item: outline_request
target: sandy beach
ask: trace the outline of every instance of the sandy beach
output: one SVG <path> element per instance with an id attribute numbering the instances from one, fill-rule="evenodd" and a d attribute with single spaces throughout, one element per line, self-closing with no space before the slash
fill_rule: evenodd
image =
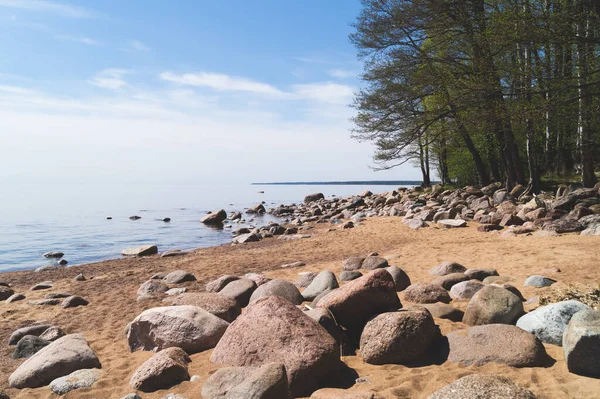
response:
<path id="1" fill-rule="evenodd" d="M 7 345 L 11 332 L 20 327 L 41 321 L 48 321 L 60 327 L 67 333 L 83 333 L 102 363 L 102 373 L 98 382 L 91 388 L 80 389 L 66 394 L 64 398 L 119 398 L 133 391 L 128 384 L 129 378 L 138 366 L 151 356 L 151 352 L 129 352 L 124 333 L 127 323 L 145 309 L 162 305 L 160 301 L 135 302 L 138 286 L 155 273 L 182 269 L 193 273 L 199 280 L 182 284 L 192 292 L 203 291 L 206 282 L 221 275 L 261 272 L 270 277 L 296 281 L 299 272 L 329 270 L 339 274 L 344 258 L 376 252 L 389 259 L 390 264 L 400 266 L 407 272 L 413 283 L 430 281 L 429 269 L 443 261 L 452 260 L 471 268 L 496 268 L 501 275 L 512 277 L 511 282 L 528 298 L 573 284 L 597 285 L 597 238 L 574 235 L 555 237 L 520 236 L 513 238 L 501 238 L 499 234 L 477 232 L 475 223 L 464 229 L 429 229 L 411 230 L 398 218 L 371 218 L 354 229 L 327 231 L 330 225 L 317 225 L 311 232 L 312 238 L 289 241 L 270 239 L 257 243 L 203 249 L 178 258 L 163 258 L 155 257 L 122 259 L 40 273 L 31 271 L 1 274 L 0 279 L 11 284 L 14 290 L 28 296 L 26 301 L 1 305 L 2 323 L 0 331 L 0 387 L 12 398 L 57 398 L 48 387 L 18 390 L 7 388 L 7 378 L 22 361 L 10 358 L 13 348 Z M 479 367 L 449 363 L 411 367 L 396 365 L 376 366 L 364 363 L 359 356 L 344 356 L 343 361 L 367 381 L 353 386 L 349 391 L 374 390 L 386 398 L 425 398 L 434 391 L 463 376 L 474 373 L 493 373 L 507 377 L 536 394 L 538 398 L 600 398 L 600 380 L 579 376 L 568 372 L 561 347 L 545 344 L 548 354 L 557 361 L 551 367 L 518 369 L 492 363 Z M 180 384 L 170 389 L 142 395 L 143 399 L 158 399 L 174 392 L 190 398 L 200 398 L 201 385 L 218 367 L 209 361 L 211 350 L 191 355 L 190 374 L 200 376 L 199 380 Z M 38 307 L 27 305 L 27 300 L 42 298 L 47 292 L 66 292 L 86 297 L 90 305 L 66 310 L 56 306 Z M 522 286 L 527 276 L 541 272 L 559 281 L 552 287 L 538 289 Z M 435 318 L 443 334 L 465 327 L 464 324 Z M 30 286 L 45 280 L 51 280 L 55 284 L 51 290 L 29 291 Z M 306 266 L 281 270 L 281 265 L 301 260 Z M 72 279 L 81 272 L 88 277 L 88 281 L 76 282 Z M 467 301 L 453 301 L 451 305 L 464 310 Z M 551 268 L 559 268 L 562 272 L 548 275 Z"/>

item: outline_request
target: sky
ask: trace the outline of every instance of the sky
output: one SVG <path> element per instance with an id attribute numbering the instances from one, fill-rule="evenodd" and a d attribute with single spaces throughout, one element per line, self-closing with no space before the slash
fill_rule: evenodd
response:
<path id="1" fill-rule="evenodd" d="M 0 0 L 0 170 L 0 183 L 13 182 L 169 182 L 174 183 L 420 179 L 419 170 L 407 165 L 388 171 L 373 172 L 371 143 L 360 143 L 350 137 L 353 95 L 360 86 L 361 64 L 348 37 L 352 30 L 351 23 L 361 10 L 359 0 L 238 0 L 209 1 L 205 0 L 88 0 L 84 1 L 40 0 Z"/>

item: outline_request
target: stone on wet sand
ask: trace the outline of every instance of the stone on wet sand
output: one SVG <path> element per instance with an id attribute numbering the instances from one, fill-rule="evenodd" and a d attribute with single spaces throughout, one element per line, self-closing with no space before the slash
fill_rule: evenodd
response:
<path id="1" fill-rule="evenodd" d="M 442 287 L 440 285 L 427 283 L 417 283 L 409 286 L 404 292 L 404 299 L 409 302 L 420 304 L 425 304 L 441 302 L 444 303 L 449 303 L 451 300 L 450 296 L 446 290 Z"/>
<path id="2" fill-rule="evenodd" d="M 294 305 L 300 305 L 304 300 L 303 296 L 295 285 L 285 280 L 280 280 L 276 279 L 269 282 L 258 287 L 252 294 L 250 298 L 250 303 L 251 303 L 261 298 L 269 296 L 279 296 L 287 300 Z"/>
<path id="3" fill-rule="evenodd" d="M 463 377 L 433 393 L 428 399 L 536 399 L 535 395 L 531 392 L 517 385 L 508 378 L 491 374 L 474 374 Z"/>
<path id="4" fill-rule="evenodd" d="M 524 314 L 523 304 L 520 298 L 513 293 L 503 288 L 497 286 L 489 285 L 476 292 L 469 302 L 467 306 L 463 320 L 464 323 L 471 326 L 489 324 L 514 324 L 519 317 Z"/>
<path id="5" fill-rule="evenodd" d="M 597 362 L 600 357 L 600 311 L 596 310 L 583 310 L 576 313 L 571 319 L 563 336 L 563 350 L 567 366 L 570 372 L 577 374 L 595 377 L 600 377 L 600 364 Z"/>
<path id="6" fill-rule="evenodd" d="M 242 278 L 237 280 L 232 281 L 226 285 L 223 289 L 219 291 L 219 294 L 234 299 L 239 303 L 240 307 L 244 307 L 248 305 L 249 302 L 252 295 L 257 288 L 257 284 L 253 280 L 245 278 Z"/>
<path id="7" fill-rule="evenodd" d="M 459 263 L 454 262 L 446 261 L 434 267 L 429 270 L 429 274 L 437 276 L 442 276 L 454 273 L 464 273 L 467 269 Z"/>
<path id="8" fill-rule="evenodd" d="M 143 312 L 134 319 L 127 334 L 128 344 L 130 351 L 143 350 L 160 350 L 171 347 L 178 347 L 190 354 L 213 348 L 221 338 L 229 325 L 229 323 L 199 307 L 187 305 L 182 306 L 162 307 L 149 309 Z"/>
<path id="9" fill-rule="evenodd" d="M 542 342 L 562 346 L 563 335 L 566 328 L 573 315 L 582 310 L 590 310 L 590 307 L 578 301 L 572 300 L 555 303 L 540 307 L 519 318 L 516 325 L 526 331 L 538 337 Z"/>
<path id="10" fill-rule="evenodd" d="M 394 266 L 390 266 L 385 268 L 386 271 L 392 275 L 397 292 L 403 291 L 411 285 L 411 281 L 409 277 L 406 272 L 402 269 L 398 267 Z"/>
<path id="11" fill-rule="evenodd" d="M 92 386 L 98 379 L 101 371 L 97 369 L 80 369 L 66 376 L 57 378 L 50 383 L 50 388 L 56 395 L 63 395 L 71 391 Z"/>
<path id="12" fill-rule="evenodd" d="M 182 382 L 190 379 L 188 371 L 188 364 L 191 360 L 185 351 L 178 347 L 172 347 L 161 350 L 137 368 L 130 379 L 130 386 L 135 389 L 145 392 L 153 392 L 160 389 L 166 389 Z"/>
<path id="13" fill-rule="evenodd" d="M 167 298 L 162 302 L 170 302 L 173 306 L 189 305 L 199 307 L 220 318 L 228 322 L 231 322 L 237 318 L 241 313 L 241 307 L 235 299 L 213 292 L 205 292 L 203 293 L 184 293 L 172 298 Z"/>
<path id="14" fill-rule="evenodd" d="M 409 308 L 394 312 L 382 313 L 367 322 L 362 332 L 360 340 L 360 350 L 363 360 L 367 363 L 379 365 L 388 364 L 404 364 L 416 360 L 427 352 L 438 330 L 431 315 L 427 309 L 420 307 Z"/>
<path id="15" fill-rule="evenodd" d="M 192 274 L 188 272 L 182 270 L 178 270 L 170 273 L 165 276 L 163 280 L 167 283 L 172 284 L 177 284 L 185 282 L 194 281 L 196 281 L 196 277 Z"/>
<path id="16" fill-rule="evenodd" d="M 339 324 L 349 330 L 350 334 L 358 338 L 364 324 L 373 316 L 380 313 L 394 311 L 403 307 L 396 293 L 395 285 L 392 276 L 384 269 L 378 269 L 358 279 L 354 280 L 339 288 L 332 291 L 319 301 L 318 307 L 327 309 L 332 313 Z"/>
<path id="17" fill-rule="evenodd" d="M 122 256 L 127 256 L 140 257 L 154 255 L 158 253 L 158 249 L 157 246 L 153 245 L 144 245 L 146 246 L 141 246 L 124 250 L 121 252 Z"/>
<path id="18" fill-rule="evenodd" d="M 101 364 L 97 357 L 81 334 L 71 334 L 63 337 L 53 342 L 39 351 L 19 366 L 16 370 L 9 378 L 9 385 L 14 388 L 35 388 L 46 385 L 55 379 L 69 374 L 77 370 L 93 368 L 100 368 Z"/>
<path id="19" fill-rule="evenodd" d="M 321 326 L 284 298 L 277 296 L 269 296 L 252 303 L 241 316 L 236 319 L 227 330 L 213 351 L 211 359 L 214 363 L 235 366 L 259 366 L 274 362 L 282 362 L 286 369 L 289 387 L 293 397 L 306 396 L 324 382 L 331 381 L 331 376 L 340 369 L 339 348 L 334 338 Z"/>
<path id="20" fill-rule="evenodd" d="M 544 287 L 548 287 L 555 283 L 557 281 L 556 280 L 539 275 L 535 275 L 528 277 L 525 281 L 524 286 L 531 286 L 539 288 Z"/>
<path id="21" fill-rule="evenodd" d="M 330 271 L 322 271 L 316 276 L 308 286 L 302 293 L 302 295 L 305 301 L 311 301 L 315 299 L 318 295 L 328 290 L 331 290 L 339 287 L 338 282 L 334 273 Z"/>
<path id="22" fill-rule="evenodd" d="M 273 363 L 269 363 L 259 367 L 232 367 L 219 369 L 209 377 L 202 387 L 201 395 L 203 399 L 249 398 L 258 399 L 286 399 L 290 397 L 287 376 L 285 367 L 281 364 Z"/>
<path id="23" fill-rule="evenodd" d="M 535 367 L 547 365 L 548 356 L 541 341 L 532 335 L 515 326 L 503 324 L 489 324 L 480 326 L 471 327 L 466 329 L 453 331 L 447 335 L 449 350 L 448 361 L 468 365 L 481 366 L 489 362 L 504 364 L 513 367 Z"/>

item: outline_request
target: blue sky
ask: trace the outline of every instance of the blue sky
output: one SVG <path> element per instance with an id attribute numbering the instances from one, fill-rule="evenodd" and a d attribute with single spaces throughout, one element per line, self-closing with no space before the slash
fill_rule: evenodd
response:
<path id="1" fill-rule="evenodd" d="M 5 151 L 1 158 L 2 180 L 177 181 L 181 182 L 376 179 L 419 179 L 419 173 L 411 167 L 376 173 L 370 170 L 372 146 L 350 139 L 353 93 L 359 86 L 360 64 L 348 39 L 350 25 L 360 10 L 359 0 L 243 1 L 90 0 L 86 1 L 0 0 L 0 134 Z"/>

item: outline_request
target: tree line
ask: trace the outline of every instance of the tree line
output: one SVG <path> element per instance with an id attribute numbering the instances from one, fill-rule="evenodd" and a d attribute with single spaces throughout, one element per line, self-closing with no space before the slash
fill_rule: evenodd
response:
<path id="1" fill-rule="evenodd" d="M 600 0 L 362 0 L 362 10 L 354 24 L 354 32 L 350 37 L 364 65 L 362 89 L 356 93 L 353 138 L 374 143 L 376 168 L 385 169 L 407 162 L 416 162 L 421 168 L 424 184 L 429 185 L 434 171 L 443 183 L 486 185 L 493 181 L 502 181 L 510 188 L 522 183 L 530 193 L 539 192 L 543 175 L 570 176 L 578 173 L 584 186 L 592 187 L 596 182 L 595 168 L 600 161 Z"/>

